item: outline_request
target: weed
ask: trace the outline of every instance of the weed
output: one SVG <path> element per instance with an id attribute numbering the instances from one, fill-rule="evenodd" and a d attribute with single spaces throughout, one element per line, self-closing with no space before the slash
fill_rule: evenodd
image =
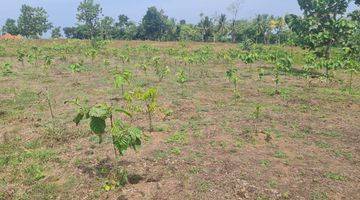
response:
<path id="1" fill-rule="evenodd" d="M 327 143 L 323 141 L 316 141 L 315 144 L 316 146 L 323 149 L 327 149 L 331 147 L 331 144 Z"/>
<path id="2" fill-rule="evenodd" d="M 346 181 L 347 179 L 347 177 L 341 174 L 332 172 L 329 172 L 324 175 L 324 176 L 329 179 L 336 181 Z"/>
<path id="3" fill-rule="evenodd" d="M 177 132 L 173 134 L 166 139 L 166 143 L 181 144 L 183 145 L 187 143 L 188 141 L 188 135 L 184 132 Z"/>
<path id="4" fill-rule="evenodd" d="M 274 155 L 274 157 L 282 159 L 284 159 L 288 157 L 283 151 L 279 150 L 277 150 Z"/>
<path id="5" fill-rule="evenodd" d="M 173 147 L 175 148 L 171 148 L 170 152 L 175 155 L 180 155 L 181 153 L 181 149 L 177 147 Z"/>
<path id="6" fill-rule="evenodd" d="M 260 162 L 261 166 L 266 167 L 270 166 L 271 162 L 270 160 L 261 160 Z"/>

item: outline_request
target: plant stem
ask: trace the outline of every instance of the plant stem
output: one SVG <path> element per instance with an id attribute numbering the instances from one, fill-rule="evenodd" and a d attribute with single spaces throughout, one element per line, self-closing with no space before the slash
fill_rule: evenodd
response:
<path id="1" fill-rule="evenodd" d="M 46 97 L 49 108 L 51 115 L 53 121 L 55 117 L 54 116 L 54 115 L 51 103 L 49 92 L 47 91 Z"/>

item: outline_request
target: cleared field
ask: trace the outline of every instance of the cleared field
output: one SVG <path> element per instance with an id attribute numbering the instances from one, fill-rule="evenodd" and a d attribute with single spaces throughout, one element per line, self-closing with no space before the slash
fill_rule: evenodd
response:
<path id="1" fill-rule="evenodd" d="M 360 147 L 360 79 L 358 75 L 353 75 L 352 92 L 348 88 L 348 74 L 342 71 L 333 71 L 333 77 L 328 79 L 315 70 L 303 71 L 305 52 L 297 48 L 274 46 L 257 46 L 249 53 L 235 44 L 114 41 L 93 50 L 87 41 L 68 40 L 0 41 L 1 68 L 0 79 L 0 121 L 1 125 L 0 162 L 0 199 L 235 199 L 360 199 Z M 142 147 L 136 152 L 129 149 L 124 156 L 115 156 L 109 124 L 100 145 L 98 135 L 91 132 L 88 122 L 82 122 L 77 127 L 73 120 L 76 114 L 76 106 L 63 103 L 76 98 L 89 101 L 90 106 L 100 103 L 121 107 L 131 113 L 132 117 L 116 113 L 117 118 L 142 130 Z M 123 97 L 123 95 L 149 88 L 157 88 L 156 108 L 152 114 L 153 132 L 149 132 L 149 122 L 145 103 Z M 271 56 L 280 51 L 292 59 L 292 67 L 288 70 L 276 69 Z M 132 78 L 115 87 L 113 78 L 125 71 L 132 73 Z M 238 69 L 231 74 L 228 69 Z M 276 92 L 276 80 L 280 83 Z"/>

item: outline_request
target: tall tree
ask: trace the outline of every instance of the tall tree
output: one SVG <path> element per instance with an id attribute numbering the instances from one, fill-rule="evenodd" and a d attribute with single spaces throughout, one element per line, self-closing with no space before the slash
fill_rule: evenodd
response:
<path id="1" fill-rule="evenodd" d="M 84 24 L 87 30 L 88 37 L 92 39 L 92 38 L 96 37 L 99 31 L 100 21 L 100 16 L 102 12 L 102 7 L 101 9 L 100 4 L 96 4 L 95 5 L 94 0 L 83 0 L 80 4 L 77 9 L 78 13 L 77 14 L 77 19 L 79 22 Z"/>
<path id="2" fill-rule="evenodd" d="M 232 42 L 235 43 L 236 41 L 236 23 L 238 15 L 238 13 L 240 9 L 241 5 L 244 2 L 241 0 L 235 0 L 229 5 L 228 10 L 230 12 L 234 15 L 233 16 L 231 27 L 231 32 Z"/>
<path id="3" fill-rule="evenodd" d="M 225 14 L 221 14 L 218 19 L 217 22 L 216 28 L 215 32 L 216 30 L 216 35 L 220 37 L 220 38 L 224 37 L 227 33 L 227 19 Z M 216 42 L 216 38 L 214 37 L 215 42 Z"/>
<path id="4" fill-rule="evenodd" d="M 18 28 L 16 24 L 16 20 L 12 19 L 7 19 L 3 27 L 2 28 L 2 32 L 4 33 L 8 33 L 14 35 L 18 35 L 19 33 L 19 32 Z"/>
<path id="5" fill-rule="evenodd" d="M 28 38 L 37 38 L 41 36 L 50 29 L 52 28 L 52 24 L 48 21 L 48 15 L 44 8 L 40 7 L 33 7 L 26 5 L 22 5 L 21 9 L 21 13 L 18 19 L 18 25 L 19 33 L 24 36 Z"/>
<path id="6" fill-rule="evenodd" d="M 142 26 L 144 33 L 143 32 L 145 39 L 155 40 L 159 40 L 165 30 L 166 26 L 165 21 L 168 17 L 164 15 L 163 11 L 158 11 L 156 7 L 149 7 L 145 15 L 142 20 Z"/>
<path id="7" fill-rule="evenodd" d="M 112 18 L 107 16 L 102 19 L 101 18 L 100 25 L 100 29 L 101 35 L 103 39 L 111 39 L 115 31 L 114 28 L 114 23 L 116 21 Z"/>
<path id="8" fill-rule="evenodd" d="M 180 25 L 180 28 L 179 39 L 183 41 L 200 41 L 202 37 L 194 26 L 190 24 L 182 24 L 184 25 Z"/>
<path id="9" fill-rule="evenodd" d="M 291 29 L 300 37 L 302 38 L 302 46 L 314 52 L 320 61 L 322 61 L 321 67 L 325 68 L 325 73 L 328 77 L 328 70 L 332 67 L 329 61 L 332 47 L 336 46 L 347 33 L 347 25 L 345 16 L 350 0 L 298 0 L 300 8 L 303 12 L 303 17 L 292 15 L 287 15 L 286 20 Z"/>
<path id="10" fill-rule="evenodd" d="M 61 38 L 62 37 L 61 32 L 61 27 L 56 27 L 52 29 L 51 38 L 56 39 L 57 38 Z"/>
<path id="11" fill-rule="evenodd" d="M 64 34 L 66 38 L 79 39 L 86 39 L 88 38 L 87 31 L 87 27 L 84 26 L 86 25 L 80 25 L 76 27 L 67 27 L 63 28 Z"/>
<path id="12" fill-rule="evenodd" d="M 210 37 L 212 37 L 213 22 L 212 21 L 210 17 L 206 16 L 203 16 L 205 15 L 201 13 L 200 15 L 201 19 L 200 24 L 199 22 L 198 26 L 201 32 L 202 36 L 202 41 L 204 42 L 209 41 Z"/>
<path id="13" fill-rule="evenodd" d="M 257 37 L 256 40 L 257 44 L 261 39 L 265 45 L 269 43 L 270 25 L 270 21 L 273 17 L 270 16 L 266 14 L 261 14 L 263 15 L 258 14 L 255 20 L 255 26 L 257 31 L 256 32 Z"/>

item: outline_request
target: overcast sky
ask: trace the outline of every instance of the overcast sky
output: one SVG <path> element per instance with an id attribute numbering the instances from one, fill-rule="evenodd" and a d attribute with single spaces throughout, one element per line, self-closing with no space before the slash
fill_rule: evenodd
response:
<path id="1" fill-rule="evenodd" d="M 179 20 L 184 19 L 189 22 L 198 22 L 200 13 L 202 12 L 211 16 L 217 13 L 228 13 L 227 8 L 232 1 L 233 0 L 94 0 L 102 5 L 104 15 L 114 17 L 114 18 L 120 14 L 124 14 L 131 18 L 131 20 L 139 22 L 149 6 L 155 6 L 164 9 L 166 14 Z M 55 26 L 70 26 L 76 23 L 76 10 L 81 0 L 1 0 L 0 15 L 0 25 L 3 25 L 7 18 L 12 18 L 17 19 L 21 5 L 26 4 L 33 6 L 40 6 L 45 8 L 49 14 L 50 20 Z M 239 17 L 244 18 L 248 18 L 252 17 L 256 14 L 263 13 L 267 13 L 275 15 L 282 15 L 288 13 L 300 13 L 300 11 L 296 0 L 245 0 L 240 12 Z"/>

